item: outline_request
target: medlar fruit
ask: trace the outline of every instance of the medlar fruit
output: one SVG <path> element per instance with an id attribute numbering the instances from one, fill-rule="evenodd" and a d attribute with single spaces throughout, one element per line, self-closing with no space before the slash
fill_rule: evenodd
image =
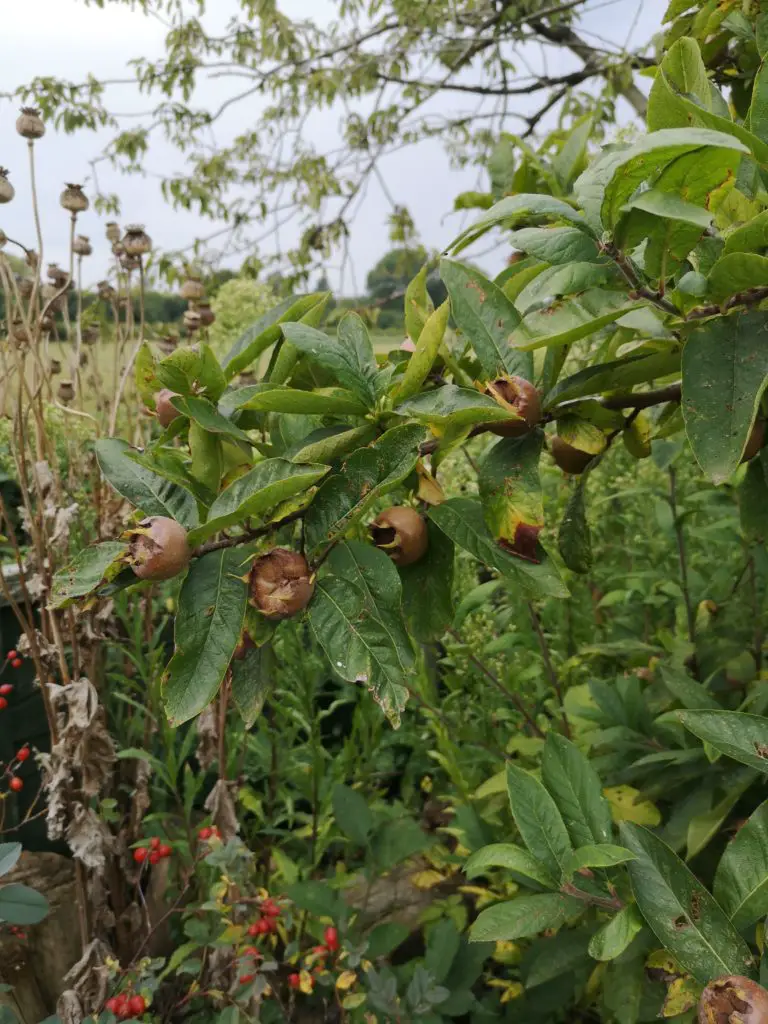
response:
<path id="1" fill-rule="evenodd" d="M 132 569 L 140 580 L 163 580 L 173 578 L 188 565 L 191 557 L 191 550 L 188 543 L 186 530 L 174 520 L 168 517 L 155 516 L 146 518 L 140 522 L 130 541 L 129 554 Z"/>
<path id="2" fill-rule="evenodd" d="M 290 617 L 305 609 L 314 593 L 315 583 L 307 562 L 303 555 L 290 549 L 276 548 L 254 561 L 250 572 L 250 601 L 265 617 L 276 620 Z"/>
<path id="3" fill-rule="evenodd" d="M 404 567 L 419 561 L 425 554 L 428 544 L 428 531 L 424 520 L 415 509 L 405 506 L 394 506 L 383 511 L 369 527 L 370 536 L 375 546 L 386 553 L 397 566 Z"/>
<path id="4" fill-rule="evenodd" d="M 167 388 L 158 392 L 155 399 L 156 414 L 158 420 L 162 427 L 167 428 L 180 413 L 171 403 L 171 399 L 179 395 Z"/>
<path id="5" fill-rule="evenodd" d="M 768 991 L 752 980 L 743 976 L 734 975 L 721 977 L 710 982 L 704 989 L 700 998 L 698 1012 L 698 1024 L 758 1024 L 768 1024 Z"/>
<path id="6" fill-rule="evenodd" d="M 582 473 L 595 456 L 582 450 L 563 440 L 559 435 L 555 435 L 550 442 L 550 452 L 556 464 L 565 472 L 571 474 L 578 474 Z"/>
<path id="7" fill-rule="evenodd" d="M 534 385 L 520 376 L 503 377 L 488 383 L 484 393 L 495 399 L 502 407 L 508 407 L 521 418 L 501 423 L 496 423 L 489 428 L 492 433 L 504 437 L 523 437 L 540 422 L 542 415 L 540 395 Z"/>
<path id="8" fill-rule="evenodd" d="M 749 435 L 745 449 L 741 459 L 742 463 L 749 461 L 756 455 L 764 445 L 766 434 L 766 421 L 763 419 L 757 419 L 754 424 Z"/>

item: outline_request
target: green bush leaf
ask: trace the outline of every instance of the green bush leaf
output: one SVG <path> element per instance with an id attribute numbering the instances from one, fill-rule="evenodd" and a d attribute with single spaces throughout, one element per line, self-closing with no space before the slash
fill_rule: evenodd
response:
<path id="1" fill-rule="evenodd" d="M 69 565 L 59 570 L 53 577 L 51 593 L 51 607 L 57 609 L 68 607 L 78 598 L 88 595 L 102 583 L 113 579 L 125 566 L 124 557 L 128 550 L 128 544 L 121 542 L 109 541 L 85 548 L 78 553 Z"/>
<path id="2" fill-rule="evenodd" d="M 687 434 L 696 459 L 704 472 L 716 483 L 723 483 L 735 470 L 742 456 L 768 377 L 768 313 L 754 310 L 735 316 L 713 319 L 694 329 L 689 336 L 683 352 L 682 406 Z"/>
<path id="3" fill-rule="evenodd" d="M 669 950 L 681 966 L 703 984 L 714 978 L 727 974 L 750 974 L 754 963 L 749 948 L 735 929 L 722 909 L 679 858 L 655 835 L 643 827 L 624 822 L 620 826 L 623 843 L 638 856 L 628 867 L 636 901 L 644 918 L 663 946 Z"/>
<path id="4" fill-rule="evenodd" d="M 622 847 L 611 844 L 599 844 L 583 846 L 577 849 L 567 858 L 563 871 L 564 877 L 571 878 L 580 870 L 586 868 L 607 868 L 617 866 L 635 859 L 635 855 L 630 851 Z"/>
<path id="5" fill-rule="evenodd" d="M 597 263 L 601 258 L 596 240 L 577 227 L 547 227 L 545 228 L 525 228 L 512 232 L 508 239 L 513 248 L 529 254 L 547 263 L 554 265 L 577 263 Z"/>
<path id="6" fill-rule="evenodd" d="M 589 573 L 593 563 L 591 537 L 586 512 L 585 499 L 588 474 L 584 472 L 578 480 L 571 493 L 558 532 L 558 547 L 564 563 L 571 571 L 581 574 Z"/>
<path id="7" fill-rule="evenodd" d="M 404 313 L 406 333 L 414 344 L 418 343 L 422 330 L 434 307 L 426 285 L 429 267 L 425 264 L 407 286 L 404 302 Z"/>
<path id="8" fill-rule="evenodd" d="M 293 297 L 287 298 L 266 313 L 247 329 L 234 344 L 223 361 L 226 377 L 230 379 L 247 369 L 267 348 L 278 342 L 281 336 L 280 324 L 287 322 L 297 321 L 322 300 L 324 293 L 315 293 L 297 298 Z"/>
<path id="9" fill-rule="evenodd" d="M 175 397 L 171 399 L 171 404 L 184 416 L 196 423 L 204 430 L 208 432 L 225 436 L 250 445 L 254 443 L 246 433 L 219 413 L 215 407 L 205 399 L 193 397 Z"/>
<path id="10" fill-rule="evenodd" d="M 247 588 L 242 579 L 244 553 L 242 549 L 228 548 L 208 553 L 194 561 L 180 591 L 175 623 L 175 652 L 166 669 L 163 679 L 163 692 L 168 718 L 176 726 L 194 717 L 202 711 L 216 695 L 240 639 L 246 606 Z"/>
<path id="11" fill-rule="evenodd" d="M 551 303 L 545 309 L 527 313 L 520 323 L 508 336 L 508 343 L 521 351 L 527 352 L 539 348 L 566 345 L 591 335 L 622 317 L 630 311 L 642 307 L 642 302 L 627 299 L 626 293 L 597 288 L 593 288 L 573 297 Z"/>
<path id="12" fill-rule="evenodd" d="M 678 712 L 678 717 L 684 726 L 695 735 L 725 755 L 750 767 L 764 774 L 768 774 L 768 720 L 764 717 L 740 712 L 716 710 L 691 710 Z"/>
<path id="13" fill-rule="evenodd" d="M 399 414 L 411 417 L 421 422 L 440 428 L 441 432 L 467 429 L 478 424 L 508 421 L 514 418 L 491 397 L 469 388 L 464 388 L 449 384 L 420 394 L 398 406 L 395 411 Z"/>
<path id="14" fill-rule="evenodd" d="M 503 543 L 506 549 L 525 558 L 535 558 L 539 534 L 544 524 L 544 513 L 539 468 L 544 436 L 543 431 L 535 429 L 521 438 L 503 438 L 488 449 L 479 468 L 478 489 L 486 523 L 495 541 Z"/>
<path id="15" fill-rule="evenodd" d="M 231 693 L 236 707 L 248 730 L 253 726 L 261 712 L 274 680 L 277 668 L 277 662 L 272 644 L 268 642 L 254 647 L 248 647 L 244 652 L 242 658 L 235 658 L 232 663 Z"/>
<path id="16" fill-rule="evenodd" d="M 559 875 L 551 873 L 526 850 L 511 843 L 499 843 L 486 846 L 472 854 L 466 862 L 463 869 L 465 875 L 470 880 L 480 875 L 487 874 L 491 868 L 506 868 L 516 875 L 530 880 L 546 888 L 557 888 Z"/>
<path id="17" fill-rule="evenodd" d="M 687 709 L 718 709 L 720 706 L 703 685 L 692 678 L 681 668 L 665 664 L 661 664 L 659 670 L 663 684 L 678 701 Z"/>
<path id="18" fill-rule="evenodd" d="M 589 761 L 571 741 L 551 731 L 547 737 L 542 754 L 542 780 L 562 816 L 571 839 L 576 847 L 610 844 L 613 832 L 610 808 L 603 796 L 600 779 Z"/>
<path id="19" fill-rule="evenodd" d="M 0 886 L 0 921 L 13 925 L 21 926 L 37 924 L 45 918 L 49 911 L 49 903 L 41 893 L 25 885 L 14 883 Z"/>
<path id="20" fill-rule="evenodd" d="M 562 403 L 578 398 L 600 395 L 604 390 L 621 391 L 637 385 L 679 374 L 681 361 L 680 349 L 675 349 L 631 355 L 619 360 L 594 364 L 560 381 L 545 396 L 544 409 L 551 409 Z"/>
<path id="21" fill-rule="evenodd" d="M 754 253 L 734 252 L 723 255 L 714 265 L 708 276 L 708 294 L 715 303 L 722 303 L 735 294 L 754 288 L 764 287 L 768 279 L 768 257 Z"/>
<path id="22" fill-rule="evenodd" d="M 377 369 L 370 340 L 364 325 L 358 316 L 350 313 L 345 316 L 339 325 L 337 340 L 319 330 L 301 323 L 285 324 L 282 329 L 285 338 L 300 351 L 334 375 L 340 384 L 357 395 L 368 409 L 375 403 L 374 379 Z"/>
<path id="23" fill-rule="evenodd" d="M 319 389 L 311 391 L 301 390 L 267 382 L 247 386 L 227 394 L 224 399 L 226 410 L 274 412 L 292 414 L 342 416 L 361 416 L 366 414 L 368 408 L 354 393 L 337 388 Z"/>
<path id="24" fill-rule="evenodd" d="M 644 922 L 635 904 L 629 904 L 623 908 L 593 936 L 589 944 L 588 951 L 590 956 L 599 961 L 610 961 L 621 955 L 627 948 L 635 937 L 642 929 Z"/>
<path id="25" fill-rule="evenodd" d="M 493 379 L 504 373 L 521 376 L 530 381 L 533 375 L 532 356 L 515 350 L 510 341 L 511 335 L 520 322 L 520 316 L 512 303 L 497 286 L 478 271 L 459 263 L 443 259 L 440 265 L 441 276 L 450 296 L 454 321 L 476 353 L 487 378 Z"/>
<path id="26" fill-rule="evenodd" d="M 381 435 L 374 443 L 353 453 L 344 464 L 341 472 L 330 477 L 319 489 L 305 519 L 306 542 L 310 553 L 316 553 L 343 534 L 366 513 L 379 498 L 396 487 L 414 470 L 418 457 L 418 447 L 425 437 L 423 428 L 411 424 L 396 427 Z"/>
<path id="27" fill-rule="evenodd" d="M 403 610 L 411 632 L 418 643 L 433 643 L 441 637 L 451 624 L 454 614 L 453 589 L 455 545 L 433 522 L 427 521 L 428 545 L 426 554 L 418 561 L 399 570 L 403 591 Z"/>
<path id="28" fill-rule="evenodd" d="M 501 225 L 510 229 L 530 224 L 534 225 L 546 222 L 563 220 L 575 225 L 589 233 L 589 229 L 582 215 L 566 202 L 545 194 L 522 194 L 504 197 L 458 236 L 449 247 L 454 256 L 492 228 Z"/>
<path id="29" fill-rule="evenodd" d="M 2 843 L 0 846 L 0 877 L 7 875 L 16 865 L 22 853 L 22 845 L 19 843 Z"/>
<path id="30" fill-rule="evenodd" d="M 176 520 L 187 529 L 195 528 L 199 521 L 197 504 L 193 494 L 136 463 L 129 455 L 131 448 L 125 441 L 115 438 L 97 440 L 95 448 L 100 470 L 113 489 L 148 516 L 167 516 Z"/>
<path id="31" fill-rule="evenodd" d="M 512 813 L 521 836 L 534 858 L 541 862 L 552 875 L 559 877 L 572 851 L 572 846 L 564 821 L 552 796 L 534 776 L 524 770 L 513 765 L 507 765 L 507 785 Z"/>
<path id="32" fill-rule="evenodd" d="M 764 801 L 753 813 L 727 845 L 718 865 L 714 880 L 713 891 L 716 898 L 728 915 L 737 930 L 743 931 L 768 914 L 768 801 Z"/>
<path id="33" fill-rule="evenodd" d="M 338 783 L 333 789 L 332 800 L 333 811 L 336 823 L 344 835 L 354 843 L 364 847 L 373 828 L 373 819 L 366 799 L 360 792 L 348 786 Z"/>
<path id="34" fill-rule="evenodd" d="M 280 458 L 263 460 L 223 490 L 210 507 L 207 521 L 189 534 L 190 544 L 196 545 L 221 530 L 251 518 L 262 516 L 281 502 L 295 495 L 305 492 L 330 471 L 328 466 L 308 465 L 293 462 Z"/>
<path id="35" fill-rule="evenodd" d="M 400 402 L 417 393 L 428 375 L 437 356 L 447 328 L 450 314 L 450 302 L 447 300 L 430 315 L 422 329 L 415 349 L 407 363 L 404 375 L 397 385 L 392 397 L 394 402 Z"/>
<path id="36" fill-rule="evenodd" d="M 545 930 L 559 927 L 568 919 L 580 911 L 583 905 L 575 900 L 559 894 L 539 894 L 541 895 L 522 896 L 507 902 L 497 904 L 482 911 L 470 929 L 470 942 L 491 941 L 510 941 L 536 935 Z"/>
<path id="37" fill-rule="evenodd" d="M 289 899 L 302 909 L 317 917 L 324 918 L 329 918 L 334 921 L 338 920 L 341 901 L 340 898 L 328 884 L 318 881 L 305 881 L 288 886 L 286 892 Z"/>
<path id="38" fill-rule="evenodd" d="M 748 463 L 745 476 L 738 491 L 740 518 L 741 527 L 746 537 L 752 540 L 761 541 L 768 539 L 768 478 L 766 474 L 766 462 L 762 452 L 759 457 L 755 457 Z"/>

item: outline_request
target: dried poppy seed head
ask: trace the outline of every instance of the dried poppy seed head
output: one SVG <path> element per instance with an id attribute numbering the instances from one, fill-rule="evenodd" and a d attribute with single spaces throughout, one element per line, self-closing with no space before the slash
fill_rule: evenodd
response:
<path id="1" fill-rule="evenodd" d="M 29 140 L 35 140 L 43 137 L 45 133 L 45 126 L 37 109 L 32 107 L 22 107 L 20 115 L 16 122 L 16 129 L 19 135 Z"/>

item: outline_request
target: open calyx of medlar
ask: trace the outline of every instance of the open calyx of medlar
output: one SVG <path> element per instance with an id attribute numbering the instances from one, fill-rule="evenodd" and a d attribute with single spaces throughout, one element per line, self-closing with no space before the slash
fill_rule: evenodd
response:
<path id="1" fill-rule="evenodd" d="M 392 506 L 381 513 L 369 527 L 369 532 L 374 545 L 387 554 L 397 566 L 404 567 L 419 561 L 425 555 L 428 545 L 428 533 L 426 523 L 416 510 L 407 506 Z"/>
<path id="2" fill-rule="evenodd" d="M 254 560 L 251 568 L 249 578 L 250 601 L 265 617 L 276 620 L 285 619 L 297 614 L 307 606 L 313 595 L 315 587 L 314 577 L 304 556 L 298 552 L 283 548 L 276 548 Z"/>

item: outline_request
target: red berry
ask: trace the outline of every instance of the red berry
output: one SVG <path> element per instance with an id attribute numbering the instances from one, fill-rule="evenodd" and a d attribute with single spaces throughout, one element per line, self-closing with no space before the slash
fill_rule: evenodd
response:
<path id="1" fill-rule="evenodd" d="M 261 959 L 262 955 L 260 951 L 256 947 L 252 946 L 247 946 L 243 951 L 243 956 L 246 956 L 258 959 Z"/>
<path id="2" fill-rule="evenodd" d="M 8 702 L 6 698 L 2 697 L 0 697 L 0 710 L 5 710 L 8 706 Z"/>
<path id="3" fill-rule="evenodd" d="M 168 844 L 161 844 L 158 850 L 158 852 L 161 858 L 166 858 L 171 856 L 173 852 L 172 846 Z"/>
<path id="4" fill-rule="evenodd" d="M 16 754 L 16 760 L 23 762 L 27 760 L 31 754 L 30 748 L 25 746 L 19 749 Z"/>
<path id="5" fill-rule="evenodd" d="M 24 784 L 22 779 L 15 776 L 10 779 L 9 786 L 12 791 L 16 792 L 20 792 L 23 788 Z"/>
<path id="6" fill-rule="evenodd" d="M 150 848 L 153 850 L 158 850 L 161 845 L 161 840 L 157 837 L 152 837 L 150 840 Z"/>
<path id="7" fill-rule="evenodd" d="M 146 1001 L 142 995 L 134 995 L 128 1002 L 128 1007 L 132 1015 L 139 1016 L 144 1013 L 146 1006 Z"/>
<path id="8" fill-rule="evenodd" d="M 10 661 L 14 660 L 18 658 L 18 652 L 14 649 L 12 649 L 7 652 L 6 658 Z"/>
<path id="9" fill-rule="evenodd" d="M 292 973 L 288 979 L 289 986 L 294 989 L 299 989 L 301 980 L 299 973 Z"/>
<path id="10" fill-rule="evenodd" d="M 126 998 L 120 1004 L 118 1011 L 119 1018 L 125 1020 L 130 1019 L 133 1015 L 129 1004 L 130 1000 Z"/>
<path id="11" fill-rule="evenodd" d="M 150 864 L 156 865 L 160 861 L 161 857 L 159 851 L 151 851 L 149 854 L 149 858 Z"/>
<path id="12" fill-rule="evenodd" d="M 312 951 L 315 955 L 326 956 L 329 952 L 328 947 L 324 945 L 316 945 Z"/>
<path id="13" fill-rule="evenodd" d="M 7 683 L 0 686 L 0 695 L 6 696 L 10 694 L 13 690 L 13 685 Z"/>
<path id="14" fill-rule="evenodd" d="M 11 667 L 15 669 L 22 667 L 23 661 L 19 658 L 15 658 L 11 663 Z"/>
<path id="15" fill-rule="evenodd" d="M 239 977 L 239 983 L 244 985 L 251 983 L 255 979 L 256 975 L 252 973 L 250 974 L 244 974 Z"/>
<path id="16" fill-rule="evenodd" d="M 270 898 L 264 901 L 261 907 L 262 913 L 270 917 L 278 917 L 281 913 L 281 908 L 276 905 Z"/>
<path id="17" fill-rule="evenodd" d="M 147 858 L 148 854 L 148 850 L 143 847 L 139 847 L 133 851 L 133 858 L 135 862 L 140 864 L 144 862 Z"/>
<path id="18" fill-rule="evenodd" d="M 213 831 L 210 827 L 205 827 L 200 829 L 198 833 L 198 837 L 201 841 L 205 841 L 211 838 Z"/>
<path id="19" fill-rule="evenodd" d="M 112 1013 L 116 1015 L 118 1011 L 120 1004 L 120 1000 L 116 997 L 108 999 L 105 1003 L 105 1009 Z"/>
<path id="20" fill-rule="evenodd" d="M 324 930 L 324 936 L 325 944 L 331 952 L 338 950 L 339 946 L 338 932 L 336 928 L 331 925 Z"/>

